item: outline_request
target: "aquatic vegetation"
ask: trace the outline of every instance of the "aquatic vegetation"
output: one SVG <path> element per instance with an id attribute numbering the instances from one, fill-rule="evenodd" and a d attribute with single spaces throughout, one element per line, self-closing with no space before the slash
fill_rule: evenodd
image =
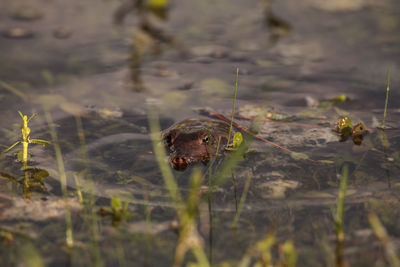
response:
<path id="1" fill-rule="evenodd" d="M 4 172 L 0 172 L 0 177 L 7 179 L 12 182 L 21 185 L 24 198 L 29 199 L 31 196 L 33 191 L 42 192 L 47 193 L 48 191 L 44 183 L 44 179 L 49 176 L 49 172 L 43 169 L 32 167 L 27 167 L 24 171 L 24 176 L 22 180 L 19 179 L 9 174 Z"/>
<path id="2" fill-rule="evenodd" d="M 236 71 L 236 78 L 234 94 L 232 109 L 231 119 L 230 122 L 230 126 L 229 130 L 228 139 L 227 143 L 229 144 L 230 143 L 230 139 L 232 132 L 232 126 L 234 118 L 236 102 L 237 98 L 238 77 L 239 73 L 239 68 L 237 68 Z"/>
<path id="3" fill-rule="evenodd" d="M 337 132 L 339 137 L 339 141 L 342 142 L 346 141 L 351 135 L 354 143 L 355 144 L 360 146 L 363 140 L 363 136 L 367 131 L 367 130 L 362 122 L 360 122 L 357 124 L 353 126 L 350 119 L 346 116 L 339 116 L 338 120 L 334 129 L 333 130 Z"/>
<path id="4" fill-rule="evenodd" d="M 261 121 L 255 120 L 255 121 L 252 126 L 250 130 L 244 127 L 237 123 L 233 122 L 232 123 L 234 126 L 243 132 L 246 133 L 253 138 L 263 141 L 265 143 L 269 144 L 289 153 L 293 153 L 295 152 L 291 150 L 275 143 L 265 138 L 254 133 L 255 132 L 257 132 L 260 126 Z M 199 110 L 200 114 L 218 118 L 226 122 L 230 122 L 232 120 L 230 120 L 223 115 L 206 109 L 203 109 Z M 298 159 L 302 159 L 305 158 L 309 161 L 311 162 L 315 162 L 314 160 L 308 157 L 308 155 L 304 156 L 305 154 Z"/>
<path id="5" fill-rule="evenodd" d="M 125 202 L 123 206 L 119 197 L 112 197 L 110 201 L 110 207 L 106 207 L 104 206 L 99 208 L 98 212 L 102 217 L 111 216 L 112 218 L 112 225 L 114 226 L 118 226 L 121 222 L 124 219 L 128 219 L 131 215 L 127 209 L 129 203 Z"/>
<path id="6" fill-rule="evenodd" d="M 166 156 L 166 152 L 160 141 L 160 129 L 157 115 L 153 112 L 149 110 L 149 119 L 151 132 L 153 133 L 153 149 L 154 149 L 158 164 L 161 170 L 165 185 L 169 192 L 170 198 L 173 200 L 177 214 L 179 218 L 179 239 L 175 251 L 175 255 L 174 266 L 181 266 L 185 255 L 190 249 L 201 266 L 208 266 L 208 261 L 203 249 L 203 242 L 201 237 L 197 231 L 196 221 L 198 214 L 197 210 L 200 198 L 198 193 L 203 179 L 199 171 L 195 171 L 191 179 L 191 188 L 186 203 L 179 192 L 178 187 L 173 174 L 169 166 L 164 160 Z"/>
<path id="7" fill-rule="evenodd" d="M 343 230 L 344 224 L 344 207 L 347 187 L 348 173 L 348 167 L 346 164 L 343 168 L 337 202 L 336 213 L 334 216 L 335 223 L 336 239 L 336 266 L 344 266 L 343 252 L 344 246 L 344 228 Z"/>
<path id="8" fill-rule="evenodd" d="M 45 94 L 64 96 L 62 104 L 49 98 L 44 101 L 52 105 L 48 110 L 53 119 L 65 168 L 57 167 L 61 155 L 51 147 L 28 146 L 28 165 L 45 168 L 51 177 L 35 182 L 31 200 L 23 200 L 21 163 L 15 160 L 14 153 L 23 149 L 20 143 L 0 158 L 0 171 L 14 175 L 17 179 L 0 177 L 0 261 L 6 266 L 29 265 L 29 258 L 41 260 L 35 265 L 105 266 L 172 266 L 174 262 L 183 266 L 263 266 L 335 266 L 335 232 L 330 207 L 335 205 L 340 179 L 340 166 L 349 165 L 348 187 L 344 207 L 344 262 L 349 266 L 393 265 L 386 254 L 386 240 L 393 245 L 395 253 L 399 251 L 399 171 L 400 162 L 399 109 L 388 105 L 384 130 L 376 131 L 370 120 L 374 116 L 382 123 L 384 87 L 379 81 L 381 65 L 397 66 L 399 20 L 392 1 L 383 1 L 354 13 L 345 11 L 335 14 L 315 8 L 317 0 L 287 2 L 264 0 L 272 9 L 264 8 L 260 1 L 255 5 L 247 1 L 204 1 L 122 0 L 118 1 L 36 1 L 44 15 L 41 21 L 32 23 L 13 21 L 10 7 L 2 11 L 3 35 L 25 36 L 34 29 L 34 38 L 27 39 L 3 37 L 2 80 L 12 87 L 0 83 L 0 99 L 4 134 L 0 133 L 1 151 L 20 139 L 10 119 L 21 105 L 41 115 L 30 121 L 31 137 L 53 141 L 38 100 Z M 227 147 L 220 137 L 207 165 L 199 164 L 200 178 L 194 179 L 195 167 L 187 168 L 186 172 L 176 172 L 168 163 L 166 153 L 162 159 L 173 175 L 177 187 L 168 189 L 151 143 L 146 108 L 151 102 L 159 112 L 161 129 L 185 117 L 193 116 L 193 107 L 207 107 L 225 116 L 232 130 Z M 363 146 L 339 142 L 331 127 L 338 106 L 352 121 L 350 138 L 363 130 L 354 127 L 361 120 L 371 133 L 364 135 Z M 60 216 L 36 222 L 9 203 L 20 201 L 33 208 L 37 199 L 44 203 L 53 204 L 57 201 Z M 234 126 L 233 122 L 248 130 L 262 111 L 264 115 L 257 136 L 296 152 L 280 151 Z M 383 242 L 374 234 L 367 217 L 371 211 L 377 213 L 388 238 Z M 237 84 L 246 89 L 238 92 L 234 122 L 231 116 L 235 69 L 238 63 L 241 79 Z M 111 25 L 112 8 L 130 13 L 125 25 Z M 126 201 L 133 217 L 123 219 L 118 227 L 113 227 L 112 214 L 122 212 Z M 268 35 L 286 36 L 292 30 L 294 38 L 274 44 L 268 41 Z M 165 21 L 155 17 L 151 5 L 167 8 Z M 189 51 L 184 57 L 175 48 L 176 36 L 180 38 Z M 74 249 L 66 248 L 66 227 L 72 227 Z M 204 55 L 194 53 L 195 46 L 213 47 L 222 46 Z M 99 218 L 97 211 L 103 204 L 111 210 L 105 219 Z M 4 206 L 22 216 L 4 218 Z M 73 103 L 83 111 L 69 112 L 64 105 Z M 85 109 L 87 104 L 103 111 L 95 115 Z M 245 120 L 239 108 L 247 105 L 251 106 Z M 170 192 L 178 191 L 181 201 L 176 205 Z M 382 211 L 369 207 L 374 199 L 381 204 Z M 31 182 L 45 171 L 30 172 Z M 56 18 L 60 8 L 71 16 Z M 75 201 L 76 209 L 63 204 L 70 199 Z M 120 205 L 112 206 L 111 197 L 120 198 Z M 64 216 L 66 208 L 71 212 L 71 223 Z M 221 91 L 215 78 L 225 82 Z M 370 27 L 370 14 L 377 27 Z M 65 192 L 60 187 L 66 175 Z M 325 99 L 327 108 L 317 106 Z M 140 126 L 144 131 L 131 127 L 130 123 Z M 211 94 L 207 94 L 209 87 L 215 87 Z M 136 89 L 145 91 L 138 93 L 128 89 Z M 109 112 L 119 107 L 121 112 Z M 392 87 L 395 74 L 392 69 Z M 48 214 L 54 210 L 48 205 Z M 308 161 L 309 156 L 318 162 Z"/>
<path id="9" fill-rule="evenodd" d="M 236 132 L 233 137 L 232 142 L 232 144 L 228 144 L 225 148 L 225 150 L 236 150 L 241 145 L 243 141 L 243 137 L 241 133 L 240 132 Z"/>
<path id="10" fill-rule="evenodd" d="M 273 242 L 269 239 L 269 246 L 263 244 L 258 247 L 253 244 L 258 244 L 264 241 L 259 235 L 264 233 L 266 228 L 270 229 L 276 224 L 275 219 L 279 222 L 281 214 L 270 215 L 261 227 L 254 222 L 254 210 L 258 210 L 265 209 L 267 213 L 272 209 L 277 209 L 278 213 L 282 213 L 281 204 L 290 206 L 291 212 L 297 216 L 299 207 L 307 212 L 314 210 L 303 204 L 309 202 L 317 202 L 312 200 L 307 200 L 301 199 L 302 203 L 292 206 L 290 198 L 296 194 L 302 190 L 308 190 L 308 176 L 304 176 L 301 186 L 289 190 L 276 199 L 260 202 L 257 194 L 263 190 L 271 190 L 266 187 L 262 188 L 256 188 L 263 182 L 274 179 L 267 175 L 263 176 L 259 175 L 261 171 L 264 175 L 266 170 L 277 168 L 282 169 L 282 180 L 285 181 L 290 178 L 285 175 L 296 175 L 300 172 L 289 172 L 284 164 L 291 164 L 290 168 L 296 169 L 302 167 L 297 164 L 284 153 L 285 160 L 282 165 L 276 167 L 271 165 L 267 162 L 262 171 L 258 170 L 255 176 L 253 172 L 248 172 L 247 176 L 244 170 L 250 167 L 258 168 L 261 163 L 253 157 L 265 157 L 266 153 L 255 152 L 255 155 L 250 155 L 247 159 L 250 163 L 243 163 L 243 155 L 247 150 L 246 141 L 254 139 L 247 134 L 239 135 L 231 133 L 231 141 L 233 149 L 220 161 L 214 161 L 214 157 L 210 156 L 210 171 L 208 187 L 203 185 L 205 174 L 194 174 L 199 170 L 192 169 L 194 175 L 187 175 L 177 174 L 172 171 L 173 180 L 170 184 L 176 183 L 171 187 L 176 189 L 180 198 L 176 205 L 169 205 L 169 203 L 164 202 L 160 204 L 168 204 L 168 208 L 154 208 L 152 201 L 154 200 L 154 195 L 169 188 L 161 186 L 153 191 L 150 189 L 142 199 L 142 203 L 150 203 L 143 209 L 139 206 L 135 206 L 135 217 L 133 217 L 134 222 L 128 216 L 124 217 L 126 209 L 123 202 L 131 200 L 125 198 L 116 202 L 114 197 L 110 202 L 110 206 L 103 210 L 103 214 L 108 217 L 106 220 L 100 220 L 100 230 L 95 220 L 97 214 L 91 215 L 90 209 L 98 211 L 96 204 L 88 205 L 88 200 L 91 196 L 91 192 L 87 191 L 87 181 L 89 164 L 86 169 L 84 163 L 79 166 L 85 169 L 78 173 L 72 173 L 75 179 L 75 183 L 69 181 L 76 190 L 81 199 L 81 203 L 86 206 L 84 211 L 79 214 L 83 218 L 85 230 L 93 231 L 93 236 L 96 240 L 97 244 L 97 252 L 93 251 L 91 244 L 83 243 L 82 239 L 88 240 L 87 233 L 83 233 L 81 229 L 78 229 L 74 232 L 75 244 L 84 244 L 86 253 L 90 253 L 91 259 L 85 261 L 90 261 L 95 262 L 94 258 L 101 256 L 105 264 L 118 259 L 126 261 L 130 258 L 129 251 L 133 245 L 141 248 L 132 253 L 142 253 L 144 245 L 150 258 L 157 253 L 152 251 L 167 248 L 170 254 L 161 251 L 162 259 L 174 260 L 176 266 L 182 265 L 193 260 L 192 266 L 198 266 L 217 265 L 226 259 L 226 255 L 219 250 L 218 238 L 222 235 L 228 235 L 231 239 L 226 239 L 234 245 L 242 241 L 242 254 L 239 253 L 233 256 L 229 263 L 221 263 L 226 265 L 235 266 L 240 262 L 244 266 L 262 266 L 270 262 L 271 265 L 288 266 L 294 266 L 298 262 L 296 248 L 298 249 L 301 264 L 306 254 L 302 239 L 305 234 L 302 233 L 297 235 L 290 232 L 284 232 L 286 226 L 279 226 L 275 234 Z M 154 229 L 160 222 L 157 220 L 161 220 L 164 225 L 176 223 L 176 228 L 173 228 L 179 235 L 175 238 L 173 230 L 164 230 L 166 235 L 172 235 L 172 241 L 168 238 L 168 245 L 159 241 L 166 242 L 164 236 L 160 236 Z M 323 181 L 327 172 L 321 172 L 314 175 L 321 176 L 318 187 L 318 199 L 334 202 L 334 196 L 329 199 L 329 192 L 324 191 L 327 187 L 327 182 Z M 92 140 L 88 138 L 89 142 L 88 148 L 86 148 L 86 142 L 82 138 L 84 133 L 83 131 L 82 122 L 80 122 L 80 127 L 78 131 L 78 136 L 81 143 L 82 154 L 87 160 L 87 165 L 89 154 L 93 157 L 93 164 L 96 159 L 93 156 L 93 152 L 90 148 L 90 143 Z M 147 233 L 145 226 L 136 232 L 132 231 L 130 236 L 122 236 L 126 226 L 134 223 L 143 224 L 147 222 Z M 121 254 L 117 256 L 104 253 L 108 246 L 113 246 L 116 244 L 122 244 L 126 247 L 117 246 L 112 250 L 121 250 Z M 306 153 L 295 153 L 289 154 L 295 159 L 307 159 Z M 128 178 L 132 173 L 133 169 L 125 169 L 117 168 L 115 173 L 123 172 Z M 204 196 L 210 195 L 208 214 L 205 208 Z M 318 206 L 318 212 L 322 211 L 321 218 L 327 214 L 326 207 Z M 98 173 L 95 169 L 92 174 L 101 184 L 103 178 L 99 178 Z M 354 132 L 363 133 L 364 126 L 361 123 Z M 136 181 L 123 184 L 125 187 L 134 188 Z M 329 186 L 331 188 L 337 185 L 336 178 L 331 179 Z M 287 228 L 299 227 L 290 221 L 287 221 Z M 307 242 L 314 242 L 314 238 L 311 234 L 305 233 L 312 237 L 306 236 Z M 319 227 L 324 218 L 315 220 L 315 227 Z M 309 174 L 311 169 L 318 164 L 310 166 L 304 171 L 305 175 Z M 233 173 L 235 179 L 234 189 L 229 179 Z M 218 137 L 217 148 L 214 154 L 218 155 L 219 145 L 222 141 Z M 153 168 L 156 169 L 154 177 L 159 178 L 163 178 L 158 172 L 158 168 Z M 106 231 L 112 229 L 115 236 L 110 237 Z M 221 231 L 221 224 L 228 226 L 226 231 Z M 237 198 L 233 199 L 233 190 L 237 190 Z M 185 179 L 190 179 L 190 186 L 187 188 Z M 371 175 L 366 178 L 364 174 L 363 179 L 376 179 Z M 319 258 L 326 257 L 324 261 L 332 263 L 326 255 Z M 83 117 L 83 122 L 87 128 L 87 118 Z M 71 219 L 72 226 L 76 222 L 73 215 Z M 78 144 L 78 140 L 75 134 L 73 141 Z M 120 224 L 119 228 L 113 228 L 110 226 Z M 332 131 L 325 123 L 324 126 L 328 131 Z M 349 161 L 356 163 L 353 159 L 349 160 L 350 155 L 345 161 Z M 166 163 L 165 156 L 160 158 L 165 164 Z M 149 190 L 142 187 L 137 187 L 138 190 Z M 225 203 L 221 205 L 221 195 L 224 199 Z M 150 160 L 150 167 L 156 165 Z M 167 169 L 171 172 L 171 167 L 166 164 Z M 104 201 L 104 199 L 99 199 L 98 205 Z M 350 230 L 348 234 L 345 227 L 346 235 L 353 234 Z M 132 196 L 132 204 L 137 196 Z M 111 182 L 115 183 L 114 178 L 109 178 Z M 249 233 L 250 228 L 251 234 L 245 237 L 242 236 Z M 159 129 L 152 134 L 159 134 Z M 177 198 L 171 196 L 175 195 L 170 193 L 171 199 Z M 167 214 L 168 218 L 165 222 L 165 214 Z M 88 224 L 93 220 L 93 226 Z M 74 151 L 78 153 L 79 155 L 79 148 Z M 331 253 L 335 252 L 330 246 Z M 164 125 L 171 123 L 164 121 Z M 253 166 L 251 160 L 254 160 L 255 164 Z M 316 232 L 320 233 L 320 229 L 316 229 Z M 207 230 L 210 233 L 207 239 Z M 109 241 L 114 238 L 118 241 Z M 156 146 L 161 147 L 160 142 Z M 326 161 L 334 159 L 330 157 Z M 175 192 L 172 188 L 169 192 Z M 153 155 L 147 157 L 152 159 Z M 199 175 L 198 179 L 193 177 Z M 326 237 L 324 232 L 322 238 Z M 64 125 L 58 121 L 59 125 Z M 249 124 L 245 124 L 248 129 Z M 216 165 L 216 169 L 211 168 Z M 65 170 L 69 170 L 68 165 Z M 265 205 L 265 207 L 260 207 L 260 205 Z M 291 241 L 292 237 L 296 241 Z M 153 263 L 153 259 L 148 260 Z M 223 150 L 222 145 L 219 149 Z M 234 230 L 238 233 L 233 234 Z M 351 127 L 352 133 L 354 127 Z M 237 150 L 242 153 L 236 153 Z M 295 200 L 299 197 L 296 195 Z M 63 147 L 62 139 L 60 139 Z M 134 146 L 130 145 L 130 149 Z M 146 175 L 143 179 L 147 179 Z M 68 193 L 76 193 L 71 191 Z M 303 222 L 295 222 L 300 224 Z M 330 233 L 332 229 L 330 225 Z M 171 206 L 175 208 L 170 209 Z"/>
<path id="11" fill-rule="evenodd" d="M 341 94 L 341 95 L 333 97 L 331 100 L 332 102 L 336 102 L 340 103 L 341 102 L 345 102 L 349 100 L 349 97 L 345 94 Z"/>
<path id="12" fill-rule="evenodd" d="M 254 105 L 246 104 L 238 108 L 238 114 L 235 114 L 235 118 L 249 120 L 253 120 L 258 117 L 265 117 L 264 122 L 275 123 L 283 123 L 290 125 L 295 125 L 308 127 L 313 126 L 308 124 L 302 124 L 291 122 L 296 119 L 296 116 L 287 113 L 276 111 L 275 107 L 266 105 L 267 106 L 261 105 Z"/>
<path id="13" fill-rule="evenodd" d="M 150 8 L 166 8 L 168 6 L 169 2 L 169 0 L 151 0 L 147 1 L 147 6 Z"/>
<path id="14" fill-rule="evenodd" d="M 282 244 L 278 241 L 273 233 L 268 233 L 265 238 L 253 245 L 245 255 L 242 259 L 239 266 L 242 267 L 252 266 L 256 267 L 273 266 L 280 266 L 295 267 L 297 260 L 297 253 L 292 240 L 287 240 Z M 275 261 L 273 256 L 276 252 L 278 250 L 279 258 Z"/>
<path id="15" fill-rule="evenodd" d="M 391 266 L 400 266 L 400 260 L 396 253 L 397 247 L 391 239 L 387 232 L 385 228 L 378 217 L 375 213 L 370 213 L 368 217 L 369 222 L 375 234 L 384 247 L 386 257 Z"/>
<path id="16" fill-rule="evenodd" d="M 21 184 L 24 192 L 24 197 L 29 198 L 33 189 L 38 185 L 42 190 L 46 192 L 47 190 L 43 183 L 43 179 L 49 176 L 49 173 L 45 170 L 34 168 L 28 167 L 28 150 L 29 144 L 49 145 L 51 143 L 45 140 L 37 139 L 31 139 L 31 130 L 28 126 L 29 121 L 33 118 L 38 115 L 37 113 L 28 118 L 27 116 L 18 111 L 19 115 L 20 115 L 23 122 L 23 126 L 21 127 L 22 139 L 21 141 L 18 141 L 3 151 L 2 153 L 7 153 L 19 144 L 22 144 L 22 152 L 18 152 L 18 157 L 21 161 L 23 166 L 24 173 L 24 177 L 22 182 L 15 178 L 13 176 L 3 172 L 0 175 L 5 178 L 16 183 Z"/>
<path id="17" fill-rule="evenodd" d="M 197 229 L 198 210 L 200 202 L 202 180 L 204 180 L 203 176 L 198 169 L 195 169 L 191 178 L 190 188 L 186 202 L 179 192 L 178 187 L 173 174 L 170 168 L 164 160 L 166 156 L 166 152 L 163 145 L 161 145 L 160 130 L 156 113 L 149 109 L 149 117 L 150 129 L 152 133 L 153 147 L 165 184 L 169 192 L 170 197 L 173 201 L 179 220 L 179 238 L 176 246 L 175 253 L 174 266 L 180 266 L 184 259 L 186 253 L 190 250 L 196 258 L 198 266 L 209 266 L 209 261 L 204 251 L 204 242 Z M 241 135 L 236 135 L 233 139 L 232 146 L 234 151 L 230 154 L 214 176 L 212 174 L 212 163 L 209 167 L 209 185 L 208 189 L 210 220 L 212 224 L 211 211 L 211 188 L 219 185 L 225 181 L 229 173 L 232 173 L 235 167 L 243 156 L 247 148 L 246 144 Z M 219 152 L 221 144 L 221 136 L 218 136 L 218 140 L 215 150 L 211 151 L 209 157 L 217 156 Z M 249 173 L 247 188 L 243 194 L 239 205 L 240 209 L 243 207 L 250 182 L 251 175 Z M 240 215 L 240 211 L 238 208 L 233 224 L 235 226 Z M 231 122 L 229 135 L 231 135 L 233 121 Z M 172 141 L 172 137 L 166 139 L 167 143 Z M 166 137 L 165 133 L 161 136 L 165 139 Z M 169 136 L 169 131 L 167 131 L 167 136 Z M 234 112 L 233 108 L 232 117 Z"/>
<path id="18" fill-rule="evenodd" d="M 389 95 L 389 91 L 390 75 L 390 69 L 388 69 L 387 82 L 386 91 L 385 104 L 383 117 L 382 122 L 382 130 L 383 128 L 384 130 L 385 124 L 387 109 Z"/>
<path id="19" fill-rule="evenodd" d="M 36 139 L 32 139 L 30 138 L 31 130 L 28 126 L 29 121 L 33 118 L 38 115 L 37 113 L 33 114 L 29 119 L 26 115 L 24 115 L 19 111 L 18 110 L 19 115 L 20 115 L 23 122 L 23 126 L 21 128 L 22 137 L 22 141 L 18 141 L 3 151 L 2 153 L 6 153 L 12 149 L 17 145 L 21 143 L 22 143 L 23 148 L 22 153 L 22 164 L 26 165 L 28 161 L 28 148 L 29 144 L 49 145 L 51 143 L 49 142 L 44 140 Z M 23 168 L 26 169 L 26 166 Z"/>
<path id="20" fill-rule="evenodd" d="M 53 141 L 53 145 L 56 156 L 56 161 L 58 170 L 58 174 L 60 178 L 61 188 L 62 193 L 65 198 L 67 195 L 66 174 L 62 154 L 57 135 L 53 121 L 52 117 L 49 111 L 46 108 L 45 113 L 46 120 L 49 127 L 51 136 Z M 74 244 L 72 229 L 72 223 L 71 214 L 69 210 L 68 204 L 65 204 L 65 211 L 66 233 L 66 244 L 68 248 L 73 248 Z"/>
<path id="21" fill-rule="evenodd" d="M 340 116 L 338 119 L 335 129 L 336 132 L 343 134 L 347 132 L 351 132 L 352 126 L 351 120 L 348 117 L 344 116 Z"/>
<path id="22" fill-rule="evenodd" d="M 233 121 L 235 114 L 235 108 L 237 99 L 238 79 L 239 72 L 239 68 L 236 68 L 236 77 L 234 94 L 233 101 L 231 119 L 229 129 L 228 139 L 227 142 L 227 146 L 224 148 L 227 150 L 234 150 L 236 149 L 242 144 L 243 140 L 242 134 L 240 132 L 236 132 L 233 137 L 232 144 L 230 144 L 230 140 L 232 133 L 232 129 Z"/>
<path id="23" fill-rule="evenodd" d="M 244 202 L 245 204 L 247 194 L 249 189 L 252 176 L 252 173 L 248 173 L 246 181 L 244 187 L 242 195 L 240 199 L 239 205 L 237 207 L 234 219 L 231 227 L 234 228 L 238 227 L 237 226 L 238 221 L 240 217 L 241 212 L 243 208 Z"/>

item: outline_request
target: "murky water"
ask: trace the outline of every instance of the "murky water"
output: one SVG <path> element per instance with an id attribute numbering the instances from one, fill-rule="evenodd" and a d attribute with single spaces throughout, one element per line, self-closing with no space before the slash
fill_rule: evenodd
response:
<path id="1" fill-rule="evenodd" d="M 0 158 L 0 222 L 1 261 L 11 265 L 23 264 L 70 265 L 76 266 L 99 265 L 171 266 L 177 258 L 175 254 L 179 239 L 175 225 L 179 216 L 170 197 L 153 151 L 147 114 L 150 109 L 158 111 L 162 130 L 185 118 L 200 117 L 199 109 L 207 108 L 228 117 L 231 111 L 236 69 L 239 68 L 237 123 L 249 129 L 251 122 L 242 117 L 257 117 L 261 110 L 268 117 L 278 116 L 283 122 L 262 122 L 258 135 L 300 154 L 293 155 L 255 138 L 251 143 L 248 153 L 233 172 L 210 195 L 203 189 L 195 223 L 204 252 L 212 266 L 226 262 L 234 266 L 242 262 L 254 263 L 260 258 L 255 246 L 268 235 L 276 237 L 276 243 L 271 249 L 275 265 L 283 258 L 282 244 L 291 239 L 296 249 L 298 266 L 334 266 L 337 262 L 334 215 L 343 166 L 348 166 L 349 172 L 344 218 L 344 262 L 353 266 L 386 266 L 394 263 L 370 226 L 369 215 L 377 214 L 396 248 L 399 237 L 399 144 L 399 88 L 400 6 L 396 1 L 326 1 L 318 0 L 296 1 L 173 1 L 160 17 L 145 8 L 136 11 L 129 2 L 114 1 L 9 0 L 0 2 L 0 126 L 0 143 L 5 148 L 20 139 L 21 120 L 17 112 L 40 115 L 30 121 L 31 137 L 54 141 L 50 133 L 46 113 L 54 120 L 67 178 L 68 197 L 75 247 L 70 251 L 65 246 L 66 226 L 65 212 L 54 146 L 30 145 L 31 179 L 35 181 L 27 191 L 20 182 L 25 175 L 14 155 L 20 147 Z M 331 130 L 339 115 L 348 115 L 354 124 L 362 121 L 368 129 L 361 145 L 355 145 L 351 139 L 339 143 L 337 134 Z M 182 196 L 190 196 L 190 182 L 194 168 L 199 167 L 206 178 L 202 184 L 207 185 L 209 167 L 199 164 L 184 172 L 173 171 Z M 123 216 L 117 227 L 115 217 L 96 215 L 101 206 L 109 207 L 113 196 L 128 204 L 129 216 Z M 391 88 L 386 123 L 393 128 L 383 133 L 375 127 L 382 121 L 388 67 L 391 72 Z M 196 261 L 196 257 L 188 251 L 183 264 Z M 343 102 L 330 101 L 344 93 L 350 100 Z M 214 169 L 215 174 L 224 163 L 223 159 Z M 78 193 L 82 193 L 84 204 L 79 204 Z M 305 153 L 312 161 L 299 159 Z M 231 228 L 240 209 L 236 227 Z"/>

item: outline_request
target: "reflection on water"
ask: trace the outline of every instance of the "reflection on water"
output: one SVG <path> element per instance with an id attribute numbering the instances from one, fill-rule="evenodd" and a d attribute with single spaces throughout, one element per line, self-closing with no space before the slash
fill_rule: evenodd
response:
<path id="1" fill-rule="evenodd" d="M 132 40 L 130 62 L 130 67 L 132 86 L 133 90 L 140 93 L 146 89 L 141 76 L 142 61 L 150 55 L 156 55 L 162 53 L 162 45 L 167 45 L 172 47 L 183 53 L 183 48 L 180 42 L 170 34 L 168 34 L 163 27 L 162 22 L 167 19 L 168 9 L 168 5 L 163 5 L 154 7 L 148 5 L 147 1 L 139 0 L 130 0 L 122 3 L 117 9 L 114 14 L 114 21 L 117 25 L 123 23 L 125 17 L 131 13 L 137 15 L 139 20 L 135 28 Z"/>
<path id="2" fill-rule="evenodd" d="M 279 38 L 284 37 L 290 34 L 292 30 L 291 26 L 288 22 L 274 14 L 272 8 L 272 0 L 263 0 L 261 1 L 264 6 L 265 20 L 265 24 L 269 30 L 270 32 L 270 43 L 272 44 L 276 44 L 279 40 Z"/>
<path id="3" fill-rule="evenodd" d="M 45 185 L 44 180 L 45 178 L 49 176 L 49 174 L 46 170 L 37 168 L 28 168 L 24 171 L 24 175 L 22 179 L 23 180 L 16 178 L 15 177 L 9 174 L 2 172 L 0 172 L 0 176 L 3 178 L 8 180 L 14 183 L 21 185 L 22 189 L 23 197 L 27 199 L 28 199 L 32 196 L 32 192 L 34 191 L 47 193 L 48 191 Z"/>

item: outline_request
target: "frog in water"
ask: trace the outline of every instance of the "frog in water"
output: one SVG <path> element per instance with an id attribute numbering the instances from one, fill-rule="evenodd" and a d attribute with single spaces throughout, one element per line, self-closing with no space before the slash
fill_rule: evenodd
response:
<path id="1" fill-rule="evenodd" d="M 215 155 L 218 145 L 219 138 L 219 155 L 223 152 L 228 140 L 229 131 L 230 125 L 224 122 L 216 120 L 194 119 L 187 119 L 172 126 L 162 132 L 162 139 L 165 145 L 167 146 L 170 153 L 169 160 L 172 166 L 176 170 L 183 171 L 191 164 L 197 162 L 208 163 L 210 159 L 210 155 Z"/>

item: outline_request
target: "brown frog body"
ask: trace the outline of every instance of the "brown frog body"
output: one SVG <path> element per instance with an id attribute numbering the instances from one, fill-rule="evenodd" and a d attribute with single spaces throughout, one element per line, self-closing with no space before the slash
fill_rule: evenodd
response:
<path id="1" fill-rule="evenodd" d="M 188 119 L 174 125 L 162 132 L 162 138 L 165 144 L 168 148 L 170 152 L 169 160 L 173 168 L 180 171 L 184 170 L 191 164 L 197 162 L 208 163 L 210 159 L 210 155 L 215 155 L 217 151 L 218 143 L 220 137 L 218 154 L 222 153 L 228 141 L 229 129 L 229 124 L 216 120 L 194 119 Z"/>

